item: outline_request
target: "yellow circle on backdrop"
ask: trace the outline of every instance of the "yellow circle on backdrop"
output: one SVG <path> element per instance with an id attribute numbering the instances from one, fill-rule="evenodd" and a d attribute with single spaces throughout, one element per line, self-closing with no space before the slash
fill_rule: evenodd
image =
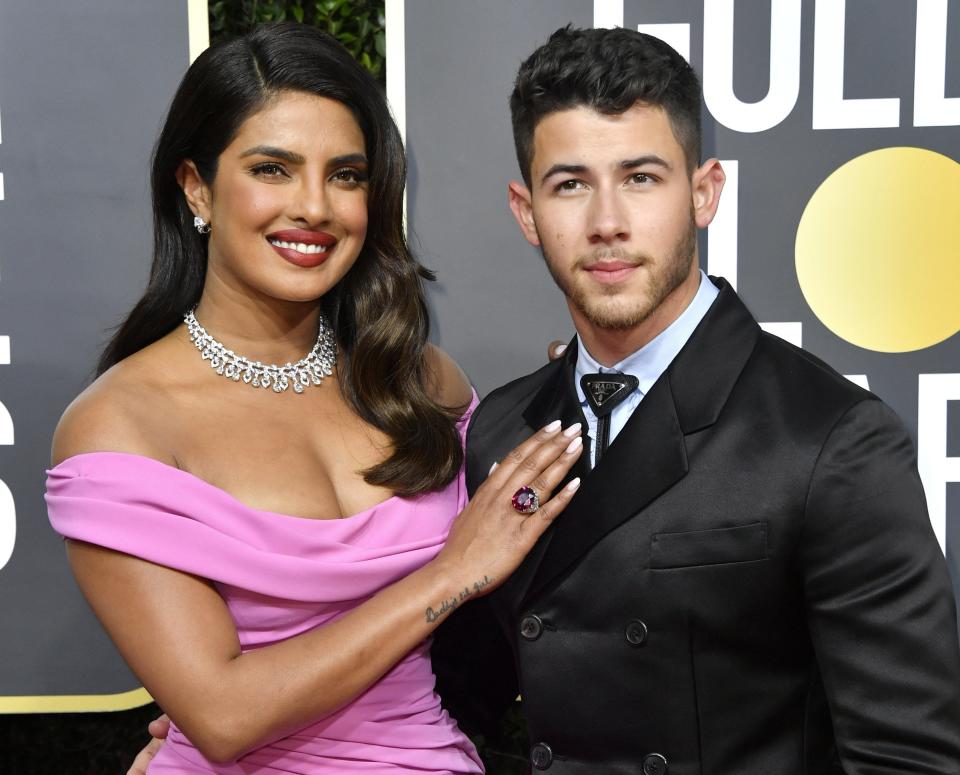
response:
<path id="1" fill-rule="evenodd" d="M 960 331 L 960 164 L 946 156 L 923 148 L 895 147 L 874 151 L 852 159 L 832 173 L 817 189 L 805 209 L 798 228 L 795 250 L 796 269 L 800 287 L 812 311 L 834 334 L 855 345 L 878 352 L 908 352 L 932 346 Z"/>

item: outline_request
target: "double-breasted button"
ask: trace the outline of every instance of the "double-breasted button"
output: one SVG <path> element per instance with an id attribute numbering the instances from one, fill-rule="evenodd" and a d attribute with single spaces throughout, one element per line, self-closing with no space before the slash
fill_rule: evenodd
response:
<path id="1" fill-rule="evenodd" d="M 543 630 L 543 624 L 541 619 L 535 614 L 528 614 L 522 618 L 520 625 L 520 634 L 525 640 L 532 641 L 540 637 Z"/>
<path id="2" fill-rule="evenodd" d="M 536 744 L 531 748 L 530 757 L 533 767 L 539 770 L 546 770 L 551 766 L 553 759 L 553 754 L 550 746 L 541 742 Z"/>
<path id="3" fill-rule="evenodd" d="M 669 767 L 667 759 L 662 755 L 658 753 L 651 753 L 644 757 L 642 767 L 644 775 L 666 775 L 669 771 Z"/>
<path id="4" fill-rule="evenodd" d="M 626 625 L 625 632 L 625 638 L 630 645 L 637 647 L 641 646 L 646 642 L 648 634 L 648 629 L 646 624 L 640 620 L 632 620 Z M 649 773 L 646 775 L 653 775 Z"/>

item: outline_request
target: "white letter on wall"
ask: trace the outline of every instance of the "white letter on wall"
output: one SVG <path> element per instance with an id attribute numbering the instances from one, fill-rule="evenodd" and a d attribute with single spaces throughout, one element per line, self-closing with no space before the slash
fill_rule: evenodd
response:
<path id="1" fill-rule="evenodd" d="M 623 0 L 593 0 L 593 27 L 598 29 L 603 28 L 614 28 L 623 26 Z"/>
<path id="2" fill-rule="evenodd" d="M 946 493 L 947 483 L 960 481 L 960 457 L 947 457 L 947 414 L 949 401 L 960 401 L 960 374 L 920 374 L 918 393 L 918 462 L 933 527 L 942 549 L 946 547 Z"/>
<path id="3" fill-rule="evenodd" d="M 865 374 L 848 374 L 844 375 L 847 379 L 866 390 L 870 390 L 868 376 Z"/>
<path id="4" fill-rule="evenodd" d="M 657 23 L 653 24 L 640 24 L 636 27 L 638 31 L 660 39 L 676 50 L 685 60 L 690 61 L 690 25 L 686 23 Z"/>
<path id="5" fill-rule="evenodd" d="M 733 80 L 734 0 L 711 0 L 704 3 L 704 43 L 703 88 L 706 105 L 716 120 L 731 129 L 741 132 L 761 132 L 776 126 L 790 114 L 798 98 L 800 78 L 801 0 L 771 0 L 770 86 L 766 97 L 758 102 L 750 103 L 743 102 L 734 95 Z"/>
<path id="6" fill-rule="evenodd" d="M 16 517 L 15 504 L 12 493 L 4 482 L 0 479 L 0 570 L 6 565 L 12 555 L 16 536 Z M 0 444 L 11 446 L 14 442 L 14 431 L 12 418 L 4 405 L 0 401 Z M 8 336 L 0 336 L 0 365 L 6 365 L 10 363 L 10 344 Z"/>
<path id="7" fill-rule="evenodd" d="M 14 548 L 16 536 L 16 513 L 13 495 L 6 484 L 0 479 L 0 570 L 6 565 L 11 557 Z"/>
<path id="8" fill-rule="evenodd" d="M 843 99 L 844 76 L 845 26 L 846 0 L 817 0 L 815 10 L 812 129 L 873 128 L 899 127 L 899 98 L 873 99 Z"/>
<path id="9" fill-rule="evenodd" d="M 948 21 L 948 0 L 918 0 L 917 5 L 914 98 L 914 126 L 949 126 L 960 125 L 960 98 L 945 98 L 947 25 Z"/>
<path id="10" fill-rule="evenodd" d="M 735 291 L 737 287 L 738 252 L 738 199 L 739 179 L 738 160 L 722 160 L 721 165 L 727 176 L 716 214 L 707 231 L 707 274 L 724 277 Z"/>
<path id="11" fill-rule="evenodd" d="M 799 348 L 802 347 L 802 322 L 760 322 L 759 324 L 762 330 L 775 335 Z"/>
<path id="12" fill-rule="evenodd" d="M 0 445 L 14 445 L 14 427 L 12 418 L 9 412 L 0 400 Z M 10 361 L 10 342 L 8 336 L 0 336 L 0 365 L 9 365 Z"/>

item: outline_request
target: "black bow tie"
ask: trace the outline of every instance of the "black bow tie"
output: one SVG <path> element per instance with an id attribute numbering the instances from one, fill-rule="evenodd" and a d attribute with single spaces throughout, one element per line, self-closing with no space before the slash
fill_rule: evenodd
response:
<path id="1" fill-rule="evenodd" d="M 609 443 L 609 416 L 613 409 L 617 406 L 638 387 L 640 381 L 633 375 L 617 373 L 594 373 L 581 376 L 580 383 L 588 403 L 598 420 L 595 444 L 594 465 L 598 464 Z"/>

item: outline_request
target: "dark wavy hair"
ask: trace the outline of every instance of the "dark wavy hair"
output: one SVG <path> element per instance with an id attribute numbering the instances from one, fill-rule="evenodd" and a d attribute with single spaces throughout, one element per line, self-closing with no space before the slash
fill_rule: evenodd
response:
<path id="1" fill-rule="evenodd" d="M 554 32 L 546 43 L 534 51 L 521 65 L 509 100 L 516 152 L 521 173 L 529 187 L 533 151 L 533 136 L 537 123 L 548 114 L 585 105 L 604 114 L 621 114 L 638 102 L 660 107 L 666 112 L 674 135 L 684 151 L 688 172 L 698 165 L 701 153 L 701 87 L 695 71 L 679 53 L 658 38 L 626 28 L 602 29 L 577 29 L 569 25 Z"/>
<path id="2" fill-rule="evenodd" d="M 193 216 L 175 177 L 182 160 L 192 159 L 205 182 L 213 183 L 220 154 L 229 145 L 243 121 L 284 90 L 299 91 L 337 100 L 351 110 L 363 133 L 369 165 L 368 228 L 365 243 L 355 263 L 345 277 L 318 302 L 334 328 L 342 354 L 338 370 L 342 393 L 360 417 L 389 436 L 394 446 L 390 458 L 362 472 L 367 483 L 388 487 L 401 496 L 434 490 L 451 481 L 461 467 L 462 451 L 454 420 L 463 407 L 441 407 L 428 396 L 425 350 L 430 325 L 422 283 L 434 276 L 413 258 L 405 241 L 402 219 L 406 164 L 401 139 L 380 86 L 335 39 L 308 25 L 285 23 L 259 26 L 246 35 L 213 46 L 200 55 L 186 73 L 174 97 L 153 154 L 151 181 L 154 218 L 154 253 L 147 289 L 100 356 L 98 374 L 170 332 L 182 322 L 182 315 L 199 301 L 206 277 L 207 241 L 193 228 Z"/>

